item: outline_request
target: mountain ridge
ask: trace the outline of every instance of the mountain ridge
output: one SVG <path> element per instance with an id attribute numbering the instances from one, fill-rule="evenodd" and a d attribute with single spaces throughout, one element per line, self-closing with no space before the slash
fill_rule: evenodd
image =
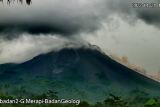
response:
<path id="1" fill-rule="evenodd" d="M 160 84 L 157 82 L 136 72 L 129 68 L 117 62 L 108 56 L 96 49 L 81 48 L 77 49 L 69 48 L 71 49 L 64 49 L 57 52 L 51 52 L 47 54 L 43 54 L 36 57 L 29 61 L 25 62 L 21 64 L 8 64 L 0 65 L 0 81 L 1 79 L 0 85 L 4 81 L 9 83 L 13 86 L 24 86 L 28 90 L 32 90 L 31 92 L 38 94 L 37 91 L 40 93 L 45 91 L 49 89 L 49 90 L 53 90 L 58 91 L 59 98 L 77 98 L 82 99 L 93 102 L 102 100 L 110 93 L 116 93 L 121 95 L 125 95 L 129 94 L 132 90 L 139 89 L 145 91 L 152 95 L 160 95 Z"/>

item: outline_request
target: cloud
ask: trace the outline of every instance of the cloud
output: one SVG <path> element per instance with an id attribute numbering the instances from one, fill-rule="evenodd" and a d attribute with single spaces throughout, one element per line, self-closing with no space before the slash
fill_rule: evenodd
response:
<path id="1" fill-rule="evenodd" d="M 68 0 L 66 3 L 66 0 L 32 0 L 32 5 L 28 6 L 14 3 L 9 6 L 0 4 L 0 38 L 3 37 L 3 39 L 0 39 L 0 63 L 15 62 L 23 62 L 24 60 L 28 60 L 42 53 L 48 52 L 54 50 L 54 46 L 61 47 L 67 42 L 72 42 L 77 41 L 83 44 L 83 40 L 81 40 L 80 36 L 82 33 L 84 41 L 88 38 L 92 38 L 86 42 L 94 43 L 99 46 L 104 50 L 111 49 L 109 50 L 119 50 L 124 52 L 128 51 L 127 52 L 132 55 L 133 51 L 129 50 L 135 46 L 133 44 L 137 42 L 137 38 L 141 37 L 141 35 L 145 36 L 144 38 L 153 34 L 159 35 L 158 30 L 149 25 L 154 25 L 159 29 L 160 15 L 159 13 L 160 9 L 158 8 L 133 8 L 132 5 L 133 2 L 137 2 L 139 0 L 91 0 Z M 117 45 L 113 46 L 112 44 L 114 43 L 110 37 L 110 36 L 114 37 L 113 40 L 116 36 L 118 43 L 123 47 L 116 49 Z M 114 15 L 124 23 L 120 23 L 116 21 L 113 23 L 114 20 L 110 17 L 114 16 Z M 132 21 L 136 26 L 131 26 L 126 23 Z M 152 2 L 147 0 L 140 0 L 140 2 Z M 44 48 L 39 48 L 39 46 L 44 46 Z M 18 54 L 19 58 L 11 56 L 17 56 Z M 111 25 L 111 29 L 107 28 Z M 137 60 L 141 59 L 133 57 Z M 55 34 L 58 39 L 55 39 Z M 157 2 L 157 0 L 151 0 L 153 1 Z M 11 37 L 13 39 L 7 39 Z M 57 43 L 55 46 L 53 43 Z M 138 22 L 135 24 L 136 20 Z M 147 46 L 146 50 L 149 48 Z M 148 62 L 147 60 L 143 62 Z M 123 48 L 126 47 L 126 50 Z M 123 39 L 127 41 L 123 41 Z M 58 41 L 59 43 L 55 42 Z M 98 34 L 95 33 L 98 32 Z"/>
<path id="2" fill-rule="evenodd" d="M 159 14 L 160 10 L 152 10 L 154 9 L 147 11 L 148 10 L 144 11 L 139 11 L 137 15 L 140 19 L 144 20 L 146 23 L 155 25 L 159 27 L 160 23 L 159 24 L 160 20 L 160 15 Z"/>
<path id="3" fill-rule="evenodd" d="M 7 33 L 11 32 L 18 33 L 22 33 L 24 32 L 32 34 L 59 34 L 67 36 L 70 35 L 77 34 L 80 32 L 91 32 L 99 28 L 102 20 L 104 16 L 104 11 L 107 12 L 104 8 L 105 8 L 105 3 L 107 3 L 103 0 L 102 1 L 96 0 L 92 0 L 92 2 L 89 1 L 91 0 L 70 0 L 66 2 L 66 0 L 41 0 L 43 1 L 36 0 L 31 1 L 33 2 L 31 6 L 26 6 L 18 4 L 11 4 L 11 6 L 4 6 L 0 5 L 0 14 L 1 12 L 0 21 L 0 32 L 4 32 Z"/>
<path id="4" fill-rule="evenodd" d="M 5 39 L 0 38 L 0 64 L 9 63 L 21 63 L 31 59 L 36 56 L 41 55 L 39 54 L 44 54 L 51 51 L 57 51 L 65 47 L 77 47 L 82 46 L 76 41 L 75 43 L 65 38 L 60 37 L 55 35 L 43 35 L 35 36 L 27 34 L 24 34 L 19 37 L 11 40 Z"/>
<path id="5" fill-rule="evenodd" d="M 21 34 L 25 32 L 27 33 L 34 34 L 59 34 L 62 36 L 68 36 L 72 35 L 76 36 L 80 33 L 89 32 L 93 32 L 98 29 L 104 26 L 101 25 L 106 22 L 108 17 L 112 15 L 113 14 L 119 14 L 119 17 L 123 17 L 125 21 L 129 20 L 136 21 L 136 19 L 140 19 L 144 21 L 149 24 L 158 25 L 159 27 L 160 15 L 159 16 L 160 9 L 158 8 L 133 8 L 132 3 L 138 3 L 136 2 L 145 3 L 152 3 L 150 2 L 158 3 L 158 1 L 156 0 L 151 0 L 153 1 L 147 0 L 129 0 L 131 1 L 125 0 L 91 0 L 93 1 L 87 0 L 68 0 L 66 3 L 66 0 L 41 0 L 43 1 L 36 0 L 32 0 L 33 4 L 29 6 L 17 4 L 15 3 L 10 6 L 4 5 L 0 5 L 0 14 L 1 12 L 0 21 L 0 32 L 4 34 L 7 34 L 7 36 L 12 36 L 13 38 L 13 33 L 17 34 Z"/>
<path id="6" fill-rule="evenodd" d="M 147 23 L 148 24 L 154 25 L 155 26 L 159 28 L 160 22 L 159 24 L 160 20 L 160 16 L 159 11 L 160 13 L 160 8 L 158 7 L 160 3 L 159 0 L 128 0 L 130 1 L 126 0 L 120 0 L 122 1 L 116 0 L 108 0 L 109 5 L 108 5 L 110 10 L 113 12 L 114 12 L 120 15 L 120 16 L 124 15 L 124 16 L 128 16 L 128 17 L 128 19 L 127 18 L 127 17 L 123 17 L 126 19 L 124 20 L 131 20 L 137 21 L 135 20 L 139 19 Z M 154 4 L 152 3 L 156 4 L 156 7 L 151 7 L 151 4 Z M 150 5 L 150 7 L 145 7 L 144 4 L 146 4 Z M 138 5 L 135 3 L 139 3 L 139 7 L 134 5 Z M 144 5 L 142 6 L 140 6 L 140 5 Z"/>

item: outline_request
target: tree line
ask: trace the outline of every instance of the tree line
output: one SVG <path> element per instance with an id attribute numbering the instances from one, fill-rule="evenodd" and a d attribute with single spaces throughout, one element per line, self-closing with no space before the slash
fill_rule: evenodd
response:
<path id="1" fill-rule="evenodd" d="M 30 5 L 32 2 L 32 0 L 7 0 L 7 4 L 10 4 L 16 2 L 16 1 L 22 4 L 23 4 L 24 1 L 27 5 Z M 0 2 L 2 2 L 3 4 L 4 0 L 0 0 Z"/>

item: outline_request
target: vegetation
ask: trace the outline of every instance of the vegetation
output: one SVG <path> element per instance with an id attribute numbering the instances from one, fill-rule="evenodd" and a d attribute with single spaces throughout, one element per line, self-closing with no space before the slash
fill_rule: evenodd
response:
<path id="1" fill-rule="evenodd" d="M 23 0 L 7 0 L 5 1 L 7 1 L 7 4 L 11 4 L 11 2 L 14 3 L 16 1 L 22 4 L 23 4 Z M 29 5 L 32 3 L 32 0 L 25 0 L 26 4 Z M 5 0 L 1 0 L 0 1 L 0 2 L 4 2 Z"/>
<path id="2" fill-rule="evenodd" d="M 156 98 L 149 97 L 146 93 L 142 91 L 135 90 L 129 94 L 132 96 L 128 97 L 123 97 L 123 98 L 119 96 L 113 95 L 115 94 L 111 94 L 102 102 L 98 102 L 94 104 L 89 104 L 88 102 L 84 101 L 82 101 L 79 105 L 73 104 L 0 104 L 0 107 L 160 107 L 160 97 L 154 97 Z M 46 91 L 48 92 L 38 95 L 31 95 L 31 98 L 34 99 L 46 99 L 44 98 L 51 99 L 58 99 L 57 93 L 50 90 Z M 0 99 L 15 99 L 18 97 L 7 95 L 9 94 L 0 93 Z M 17 98 L 21 98 L 23 97 L 19 97 Z M 134 92 L 134 96 L 133 94 Z"/>

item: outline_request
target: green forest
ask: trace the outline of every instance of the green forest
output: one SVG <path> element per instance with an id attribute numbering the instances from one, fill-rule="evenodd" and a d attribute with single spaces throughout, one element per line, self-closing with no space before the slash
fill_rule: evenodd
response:
<path id="1" fill-rule="evenodd" d="M 150 97 L 149 94 L 146 93 L 142 91 L 138 90 L 135 90 L 130 93 L 130 96 L 123 97 L 114 95 L 115 94 L 109 94 L 104 101 L 101 102 L 97 102 L 93 104 L 91 104 L 85 101 L 80 101 L 82 102 L 78 105 L 74 104 L 0 104 L 0 107 L 160 107 L 160 97 Z M 31 95 L 30 93 L 30 98 L 35 99 L 46 99 L 44 98 L 51 99 L 58 99 L 57 92 L 54 92 L 50 90 L 47 91 L 47 92 L 40 95 Z M 23 98 L 25 97 L 19 96 L 17 97 L 8 95 L 7 93 L 0 93 L 0 99 L 14 99 L 18 98 L 18 99 Z M 26 90 L 22 90 L 22 93 L 26 93 L 26 94 L 28 93 L 24 91 Z"/>

